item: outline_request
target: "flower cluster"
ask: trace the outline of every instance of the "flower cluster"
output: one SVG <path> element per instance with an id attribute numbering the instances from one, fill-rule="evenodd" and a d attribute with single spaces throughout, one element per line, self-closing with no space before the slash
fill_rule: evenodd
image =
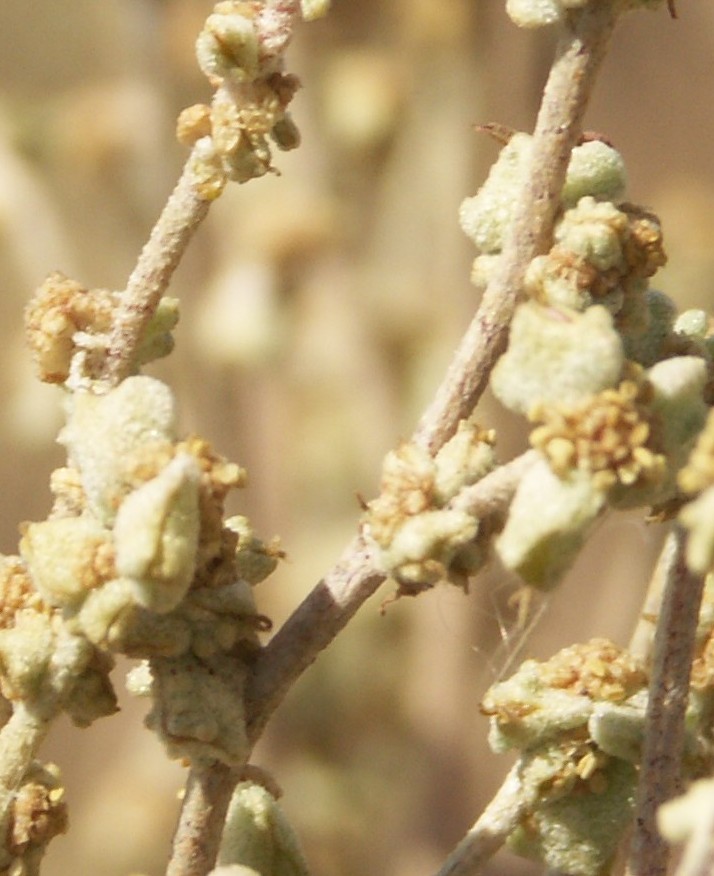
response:
<path id="1" fill-rule="evenodd" d="M 228 180 L 244 182 L 272 171 L 270 140 L 280 149 L 289 150 L 299 145 L 299 133 L 287 109 L 299 85 L 297 77 L 283 73 L 282 49 L 290 35 L 284 20 L 294 14 L 297 3 L 282 3 L 278 9 L 248 0 L 225 0 L 216 4 L 197 40 L 196 50 L 199 66 L 215 90 L 211 105 L 193 105 L 182 112 L 178 120 L 177 135 L 181 142 L 194 147 L 191 163 L 196 189 L 200 197 L 209 200 L 219 196 Z M 313 18 L 325 13 L 327 1 L 305 0 L 302 5 L 304 17 Z"/>
<path id="2" fill-rule="evenodd" d="M 178 440 L 174 399 L 166 385 L 146 376 L 133 376 L 105 394 L 75 392 L 68 401 L 68 421 L 59 438 L 68 450 L 68 464 L 53 481 L 57 502 L 48 520 L 26 525 L 20 547 L 27 574 L 46 605 L 54 609 L 47 620 L 101 654 L 119 653 L 148 660 L 153 682 L 163 687 L 150 720 L 177 754 L 238 760 L 245 748 L 238 670 L 228 656 L 257 648 L 256 631 L 267 623 L 255 610 L 249 579 L 239 576 L 236 556 L 249 555 L 241 564 L 244 575 L 253 569 L 252 584 L 272 570 L 280 551 L 264 549 L 262 566 L 255 560 L 262 554 L 245 525 L 234 528 L 222 521 L 225 495 L 244 481 L 243 470 L 214 453 L 206 441 L 196 438 Z M 11 635 L 24 641 L 26 623 L 38 627 L 44 616 L 34 613 L 21 624 L 17 618 Z M 36 630 L 32 641 L 41 641 Z"/>
<path id="3" fill-rule="evenodd" d="M 51 383 L 67 383 L 71 386 L 87 385 L 87 375 L 92 373 L 96 364 L 102 361 L 107 349 L 112 322 L 120 301 L 121 293 L 102 289 L 89 289 L 58 272 L 53 272 L 45 280 L 28 304 L 25 315 L 26 333 L 40 380 Z M 164 297 L 154 314 L 134 355 L 135 367 L 169 354 L 174 347 L 171 332 L 178 320 L 178 303 L 176 299 Z"/>
<path id="4" fill-rule="evenodd" d="M 530 418 L 540 424 L 530 435 L 531 444 L 542 452 L 554 472 L 561 476 L 574 469 L 582 469 L 592 474 L 593 485 L 605 492 L 617 484 L 628 486 L 660 483 L 664 478 L 666 461 L 664 456 L 649 447 L 653 426 L 650 406 L 652 385 L 636 378 L 620 382 L 618 387 L 604 390 L 574 405 L 536 405 L 530 412 Z"/>
<path id="5" fill-rule="evenodd" d="M 498 752 L 516 748 L 521 752 L 517 768 L 527 799 L 535 801 L 508 840 L 511 848 L 519 854 L 536 859 L 551 868 L 583 876 L 597 876 L 607 868 L 632 811 L 645 706 L 646 674 L 631 656 L 607 640 L 599 639 L 564 649 L 544 663 L 527 660 L 510 679 L 493 685 L 484 698 L 481 709 L 491 717 L 490 745 Z"/>
<path id="6" fill-rule="evenodd" d="M 493 434 L 463 421 L 457 433 L 433 458 L 426 451 L 412 443 L 406 443 L 385 458 L 380 497 L 369 504 L 364 520 L 365 533 L 378 547 L 382 568 L 398 582 L 400 594 L 415 594 L 441 581 L 450 581 L 462 587 L 466 586 L 469 575 L 474 573 L 484 560 L 477 543 L 478 521 L 466 511 L 450 507 L 449 503 L 462 488 L 479 480 L 494 467 Z"/>
<path id="7" fill-rule="evenodd" d="M 649 279 L 666 260 L 659 221 L 649 212 L 624 201 L 625 177 L 623 161 L 614 148 L 599 138 L 575 146 L 568 167 L 551 249 L 533 259 L 526 271 L 523 291 L 528 298 L 517 307 L 510 329 L 509 346 L 491 374 L 491 388 L 503 405 L 536 423 L 530 442 L 542 453 L 542 461 L 529 470 L 518 487 L 505 526 L 495 545 L 502 561 L 532 585 L 546 590 L 558 583 L 593 526 L 608 507 L 629 507 L 670 502 L 678 495 L 677 475 L 705 421 L 711 396 L 714 342 L 706 317 L 699 310 L 676 317 L 676 308 L 666 296 L 648 287 Z M 479 193 L 461 204 L 461 226 L 478 248 L 472 279 L 479 286 L 489 281 L 530 162 L 532 139 L 523 133 L 511 135 Z"/>

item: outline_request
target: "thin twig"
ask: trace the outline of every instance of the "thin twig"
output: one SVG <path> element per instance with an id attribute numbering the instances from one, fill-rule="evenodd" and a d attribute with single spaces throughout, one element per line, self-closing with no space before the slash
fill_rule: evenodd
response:
<path id="1" fill-rule="evenodd" d="M 571 151 L 580 133 L 582 118 L 614 25 L 615 16 L 612 1 L 589 4 L 571 16 L 557 50 L 557 54 L 546 85 L 534 133 L 530 173 L 504 244 L 496 275 L 488 285 L 476 315 L 458 348 L 443 382 L 419 423 L 413 441 L 435 453 L 454 433 L 460 420 L 470 415 L 484 390 L 494 363 L 505 349 L 509 327 L 521 288 L 525 271 L 531 260 L 548 249 Z"/>
<path id="2" fill-rule="evenodd" d="M 485 518 L 504 513 L 508 507 L 519 482 L 541 456 L 538 450 L 529 450 L 507 463 L 496 468 L 485 478 L 460 490 L 458 494 L 447 504 L 450 509 L 464 511 L 481 521 Z"/>
<path id="3" fill-rule="evenodd" d="M 305 599 L 266 646 L 255 664 L 250 679 L 246 705 L 251 739 L 257 739 L 263 727 L 294 681 L 343 628 L 366 599 L 374 592 L 386 577 L 380 570 L 372 549 L 359 535 L 348 546 L 339 562 Z M 495 470 L 459 494 L 460 506 L 483 519 L 504 514 L 524 473 L 535 461 L 536 451 L 530 451 Z"/>
<path id="4" fill-rule="evenodd" d="M 443 864 L 436 876 L 473 876 L 479 872 L 481 868 L 498 850 L 527 813 L 534 801 L 528 799 L 519 777 L 518 763 L 511 768 L 502 785 L 479 818 Z"/>
<path id="5" fill-rule="evenodd" d="M 196 192 L 192 157 L 188 158 L 178 182 L 153 229 L 123 292 L 122 303 L 115 319 L 106 357 L 100 377 L 111 386 L 117 385 L 130 373 L 135 352 L 148 323 L 155 311 L 194 233 L 207 214 L 211 202 L 200 197 Z"/>
<path id="6" fill-rule="evenodd" d="M 677 526 L 673 531 L 675 552 L 670 567 L 656 633 L 638 789 L 634 827 L 627 870 L 628 876 L 664 876 L 667 868 L 668 846 L 657 831 L 656 812 L 660 805 L 680 792 L 681 764 L 685 734 L 684 720 L 699 612 L 704 582 L 703 576 L 694 575 L 688 570 L 684 556 L 686 537 L 683 530 Z"/>

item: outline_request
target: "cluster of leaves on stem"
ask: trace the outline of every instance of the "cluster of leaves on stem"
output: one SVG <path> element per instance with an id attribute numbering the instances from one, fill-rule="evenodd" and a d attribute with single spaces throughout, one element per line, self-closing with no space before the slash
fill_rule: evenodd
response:
<path id="1" fill-rule="evenodd" d="M 549 250 L 530 261 L 510 330 L 508 348 L 491 373 L 490 388 L 503 405 L 533 423 L 530 440 L 539 457 L 519 483 L 507 514 L 496 527 L 481 527 L 483 521 L 454 517 L 449 503 L 496 466 L 495 434 L 469 427 L 482 443 L 462 459 L 461 478 L 448 493 L 439 488 L 440 469 L 455 437 L 433 459 L 411 442 L 386 458 L 381 495 L 365 512 L 364 531 L 375 542 L 384 571 L 396 580 L 400 594 L 418 592 L 440 580 L 461 585 L 493 554 L 529 586 L 547 591 L 558 585 L 596 523 L 610 510 L 641 508 L 660 519 L 676 517 L 689 534 L 686 557 L 691 573 L 711 576 L 714 571 L 714 363 L 714 325 L 703 310 L 678 313 L 672 300 L 649 284 L 666 259 L 659 217 L 625 199 L 626 178 L 623 158 L 603 137 L 589 136 L 572 149 Z M 528 660 L 511 680 L 495 685 L 484 698 L 484 711 L 492 717 L 491 743 L 495 750 L 520 749 L 518 771 L 526 799 L 536 799 L 509 838 L 510 847 L 559 871 L 589 876 L 607 871 L 633 808 L 645 719 L 649 667 L 607 641 L 596 640 L 567 649 L 542 665 Z M 480 191 L 461 205 L 460 224 L 478 250 L 471 279 L 483 290 L 497 273 L 505 240 L 530 172 L 533 137 L 511 132 Z M 698 633 L 698 653 L 687 720 L 686 777 L 692 779 L 711 772 L 711 589 L 708 585 Z M 562 20 L 587 4 L 509 0 L 507 8 L 518 25 L 539 26 Z"/>
<path id="2" fill-rule="evenodd" d="M 89 288 L 55 271 L 46 279 L 26 308 L 26 330 L 40 379 L 63 388 L 66 423 L 58 439 L 67 451 L 67 463 L 52 474 L 53 505 L 47 520 L 23 524 L 18 556 L 0 557 L 0 708 L 0 827 L 7 840 L 0 848 L 0 870 L 18 875 L 36 873 L 48 841 L 66 826 L 65 804 L 56 770 L 42 767 L 33 757 L 52 720 L 63 711 L 80 727 L 117 710 L 117 701 L 110 673 L 118 654 L 139 660 L 127 679 L 130 692 L 152 699 L 147 723 L 162 739 L 171 755 L 193 765 L 217 762 L 242 768 L 249 752 L 242 696 L 248 665 L 259 647 L 258 632 L 269 628 L 269 620 L 257 612 L 251 587 L 272 572 L 282 554 L 277 543 L 258 540 L 245 517 L 224 518 L 225 496 L 245 483 L 245 471 L 216 453 L 203 437 L 180 435 L 174 395 L 165 383 L 139 373 L 140 366 L 171 351 L 179 304 L 164 296 L 133 351 L 131 374 L 113 386 L 103 369 L 115 321 L 127 293 Z M 196 141 L 189 165 L 190 186 L 199 201 L 216 198 L 229 178 L 242 182 L 272 169 L 267 135 L 282 149 L 297 145 L 299 135 L 285 108 L 299 83 L 282 72 L 283 54 L 299 4 L 295 3 L 218 2 L 197 41 L 198 62 L 215 90 L 212 106 L 186 110 L 179 121 L 179 139 Z M 328 4 L 305 1 L 304 17 L 317 17 Z M 256 818 L 256 834 L 275 802 L 270 798 Z M 291 872 L 285 866 L 260 866 L 260 873 Z M 265 848 L 282 847 L 271 833 Z M 227 852 L 226 863 L 242 863 Z"/>

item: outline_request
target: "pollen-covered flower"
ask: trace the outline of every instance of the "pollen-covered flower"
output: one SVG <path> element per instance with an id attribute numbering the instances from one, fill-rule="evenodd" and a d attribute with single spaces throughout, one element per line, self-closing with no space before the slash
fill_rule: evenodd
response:
<path id="1" fill-rule="evenodd" d="M 379 546 L 381 566 L 400 584 L 400 593 L 416 593 L 441 581 L 450 581 L 464 587 L 476 556 L 470 548 L 478 532 L 478 521 L 466 511 L 448 507 L 448 502 L 460 489 L 477 481 L 495 466 L 493 447 L 494 435 L 468 423 L 462 423 L 457 432 L 433 458 L 423 449 L 412 443 L 406 443 L 385 458 L 380 497 L 370 503 L 364 518 L 365 534 Z"/>
<path id="2" fill-rule="evenodd" d="M 491 717 L 490 744 L 497 752 L 515 748 L 521 751 L 517 767 L 525 798 L 534 801 L 507 843 L 515 853 L 580 876 L 596 876 L 604 871 L 614 853 L 633 806 L 637 774 L 635 764 L 628 758 L 599 745 L 601 723 L 609 723 L 610 736 L 619 737 L 611 728 L 627 720 L 641 727 L 644 721 L 644 705 L 640 698 L 647 685 L 647 675 L 630 655 L 607 640 L 597 639 L 563 649 L 546 662 L 525 661 L 512 677 L 491 687 L 484 698 L 481 709 Z M 625 720 L 622 711 L 632 703 Z"/>
<path id="3" fill-rule="evenodd" d="M 219 196 L 228 179 L 241 183 L 268 173 L 272 168 L 270 140 L 282 151 L 299 146 L 299 133 L 286 108 L 300 85 L 297 77 L 282 73 L 281 52 L 288 34 L 277 25 L 282 34 L 273 45 L 275 16 L 259 14 L 261 6 L 248 0 L 225 0 L 216 4 L 197 41 L 196 50 L 199 66 L 216 90 L 210 106 L 193 106 L 182 112 L 177 127 L 177 135 L 182 142 L 194 145 L 190 165 L 194 189 L 203 200 L 211 200 Z M 327 3 L 304 0 L 305 17 L 317 17 L 324 12 Z"/>
<path id="4" fill-rule="evenodd" d="M 635 378 L 621 382 L 617 388 L 607 389 L 574 405 L 540 405 L 531 410 L 530 419 L 542 424 L 534 429 L 530 436 L 531 444 L 543 453 L 556 474 L 563 475 L 575 468 L 588 472 L 597 488 L 606 491 L 617 483 L 628 486 L 660 483 L 663 479 L 667 458 L 652 445 L 651 411 L 648 405 L 652 398 L 652 389 L 646 382 Z"/>
<path id="5" fill-rule="evenodd" d="M 659 223 L 654 215 L 632 205 L 623 204 L 617 207 L 613 203 L 596 201 L 592 196 L 586 196 L 564 214 L 555 229 L 555 243 L 549 252 L 532 260 L 525 279 L 527 293 L 542 303 L 582 310 L 596 303 L 605 306 L 613 316 L 624 310 L 631 325 L 635 307 L 643 309 L 644 280 L 666 262 Z"/>
<path id="6" fill-rule="evenodd" d="M 25 312 L 25 328 L 40 380 L 51 383 L 65 383 L 76 366 L 78 372 L 77 379 L 88 378 L 101 360 L 108 344 L 108 334 L 120 302 L 120 293 L 103 289 L 88 289 L 59 272 L 52 272 L 45 280 L 28 303 Z M 165 297 L 152 318 L 138 347 L 134 359 L 136 366 L 164 356 L 171 351 L 173 344 L 171 332 L 178 320 L 178 308 L 176 299 Z"/>

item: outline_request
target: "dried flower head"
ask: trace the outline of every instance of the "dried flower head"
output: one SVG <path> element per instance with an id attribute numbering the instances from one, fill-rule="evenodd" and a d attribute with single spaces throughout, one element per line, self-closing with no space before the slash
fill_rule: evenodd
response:
<path id="1" fill-rule="evenodd" d="M 273 171 L 268 137 L 283 151 L 299 146 L 299 132 L 286 110 L 299 85 L 297 77 L 283 73 L 281 52 L 289 39 L 289 30 L 286 26 L 289 9 L 266 12 L 261 4 L 247 0 L 226 0 L 216 4 L 196 43 L 198 64 L 216 90 L 210 107 L 196 106 L 183 111 L 179 119 L 177 130 L 180 141 L 195 145 L 190 160 L 194 189 L 203 200 L 211 200 L 219 196 L 228 179 L 241 183 Z M 306 3 L 304 11 L 308 17 L 317 17 L 327 4 L 323 3 Z"/>
<path id="2" fill-rule="evenodd" d="M 37 612 L 49 611 L 49 607 L 44 602 L 35 587 L 26 565 L 20 557 L 0 555 L 0 629 L 7 629 L 13 625 L 17 612 L 27 609 Z"/>
<path id="3" fill-rule="evenodd" d="M 27 771 L 22 782 L 15 795 L 10 813 L 7 850 L 16 860 L 9 870 L 13 873 L 36 872 L 31 862 L 40 858 L 49 842 L 56 836 L 66 832 L 68 825 L 68 815 L 64 791 L 57 768 L 52 764 L 42 765 L 35 761 Z M 16 869 L 19 861 L 23 861 L 27 869 Z"/>
<path id="4" fill-rule="evenodd" d="M 40 380 L 52 383 L 65 383 L 76 370 L 76 381 L 86 380 L 105 353 L 112 321 L 120 302 L 120 293 L 102 289 L 88 289 L 59 272 L 53 272 L 48 276 L 27 305 L 25 312 L 25 328 Z M 178 320 L 177 300 L 168 297 L 163 299 L 147 328 L 134 356 L 135 365 L 139 365 L 167 355 L 173 347 L 171 332 Z"/>

